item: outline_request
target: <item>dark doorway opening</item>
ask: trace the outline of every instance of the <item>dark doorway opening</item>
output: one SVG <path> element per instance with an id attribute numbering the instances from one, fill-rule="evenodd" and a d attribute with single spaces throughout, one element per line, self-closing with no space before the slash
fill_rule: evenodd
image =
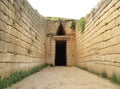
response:
<path id="1" fill-rule="evenodd" d="M 66 61 L 67 63 L 66 56 L 66 41 L 56 41 L 56 48 L 55 61 L 55 65 L 58 66 L 66 66 Z"/>

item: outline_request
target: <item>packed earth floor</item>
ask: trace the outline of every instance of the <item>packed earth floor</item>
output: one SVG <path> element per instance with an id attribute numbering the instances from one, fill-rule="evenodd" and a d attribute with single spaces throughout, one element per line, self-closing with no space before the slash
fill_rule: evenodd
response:
<path id="1" fill-rule="evenodd" d="M 80 69 L 76 67 L 48 67 L 44 69 L 39 72 L 36 73 L 24 79 L 16 84 L 15 84 L 8 88 L 6 89 L 120 89 L 120 86 L 116 84 L 110 82 L 110 80 L 108 80 L 96 75 Z"/>

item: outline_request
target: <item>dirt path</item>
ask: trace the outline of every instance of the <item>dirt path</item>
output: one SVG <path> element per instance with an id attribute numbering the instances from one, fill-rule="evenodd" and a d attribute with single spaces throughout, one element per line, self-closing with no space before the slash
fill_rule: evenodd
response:
<path id="1" fill-rule="evenodd" d="M 102 78 L 90 73 L 83 70 L 81 70 L 75 67 L 48 67 L 43 70 L 37 73 L 32 75 L 32 76 L 26 78 L 18 83 L 13 85 L 11 88 L 6 88 L 9 89 L 120 89 L 120 86 L 113 84 L 108 80 Z"/>

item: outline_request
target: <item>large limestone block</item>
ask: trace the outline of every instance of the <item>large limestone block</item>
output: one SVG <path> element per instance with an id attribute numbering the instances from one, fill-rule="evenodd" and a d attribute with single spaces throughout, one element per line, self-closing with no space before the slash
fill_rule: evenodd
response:
<path id="1" fill-rule="evenodd" d="M 9 42 L 10 34 L 6 33 L 2 31 L 0 31 L 0 40 L 5 40 L 3 41 Z"/>
<path id="2" fill-rule="evenodd" d="M 100 56 L 101 55 L 103 55 L 112 53 L 112 48 L 110 47 L 102 49 L 99 51 Z"/>
<path id="3" fill-rule="evenodd" d="M 8 49 L 8 43 L 4 42 L 5 41 L 0 41 L 0 52 L 5 52 L 6 53 Z"/>
<path id="4" fill-rule="evenodd" d="M 1 1 L 0 2 L 0 9 L 4 14 L 8 15 L 9 13 L 9 11 L 7 10 L 9 10 L 5 4 Z"/>
<path id="5" fill-rule="evenodd" d="M 112 48 L 112 52 L 110 53 L 120 53 L 120 44 L 110 47 Z"/>
<path id="6" fill-rule="evenodd" d="M 112 29 L 112 37 L 119 36 L 120 34 L 120 26 L 116 26 L 116 27 Z M 119 19 L 119 21 L 120 21 L 120 20 Z"/>
<path id="7" fill-rule="evenodd" d="M 112 61 L 115 63 L 120 63 L 120 54 L 112 54 L 111 58 L 111 62 Z"/>
<path id="8" fill-rule="evenodd" d="M 120 9 L 119 12 L 119 17 L 115 20 L 116 26 L 119 26 L 119 29 L 120 27 L 119 25 L 120 25 Z"/>
<path id="9" fill-rule="evenodd" d="M 5 62 L 12 62 L 12 59 L 10 59 L 10 55 L 7 53 L 0 53 L 0 62 L 4 63 Z"/>
<path id="10" fill-rule="evenodd" d="M 6 32 L 7 32 L 8 27 L 7 24 L 6 24 L 2 21 L 0 21 L 0 29 Z"/>

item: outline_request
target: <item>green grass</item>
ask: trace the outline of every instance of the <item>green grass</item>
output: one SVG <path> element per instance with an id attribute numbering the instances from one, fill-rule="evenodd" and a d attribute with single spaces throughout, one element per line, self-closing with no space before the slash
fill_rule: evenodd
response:
<path id="1" fill-rule="evenodd" d="M 38 66 L 34 68 L 30 69 L 32 70 L 27 71 L 23 71 L 16 73 L 10 75 L 10 76 L 3 79 L 0 79 L 0 89 L 4 89 L 10 86 L 15 83 L 16 83 L 21 80 L 27 77 L 28 76 L 32 75 L 34 73 L 38 72 L 44 68 L 48 66 L 45 64 L 44 65 Z"/>
<path id="2" fill-rule="evenodd" d="M 100 74 L 95 71 L 93 70 L 88 70 L 88 72 L 98 75 Z"/>
<path id="3" fill-rule="evenodd" d="M 105 71 L 106 70 L 102 71 L 101 75 L 102 77 L 107 78 L 107 75 Z"/>
<path id="4" fill-rule="evenodd" d="M 84 67 L 76 66 L 77 68 L 88 71 L 87 67 Z"/>
<path id="5" fill-rule="evenodd" d="M 85 70 L 89 72 L 94 74 L 99 75 L 98 73 L 93 70 L 86 69 L 88 68 L 86 67 L 82 67 L 82 68 L 78 66 L 75 66 L 83 70 Z"/>
<path id="6" fill-rule="evenodd" d="M 118 78 L 114 72 L 113 73 L 111 78 L 108 77 L 106 71 L 104 69 L 100 75 L 99 73 L 92 71 L 88 70 L 86 67 L 82 68 L 78 66 L 75 66 L 81 69 L 85 70 L 96 75 L 99 75 L 104 78 L 109 80 L 113 83 L 118 84 L 120 85 L 120 79 L 118 79 Z"/>
<path id="7" fill-rule="evenodd" d="M 111 82 L 118 84 L 120 84 L 120 81 L 114 72 L 112 75 Z"/>

